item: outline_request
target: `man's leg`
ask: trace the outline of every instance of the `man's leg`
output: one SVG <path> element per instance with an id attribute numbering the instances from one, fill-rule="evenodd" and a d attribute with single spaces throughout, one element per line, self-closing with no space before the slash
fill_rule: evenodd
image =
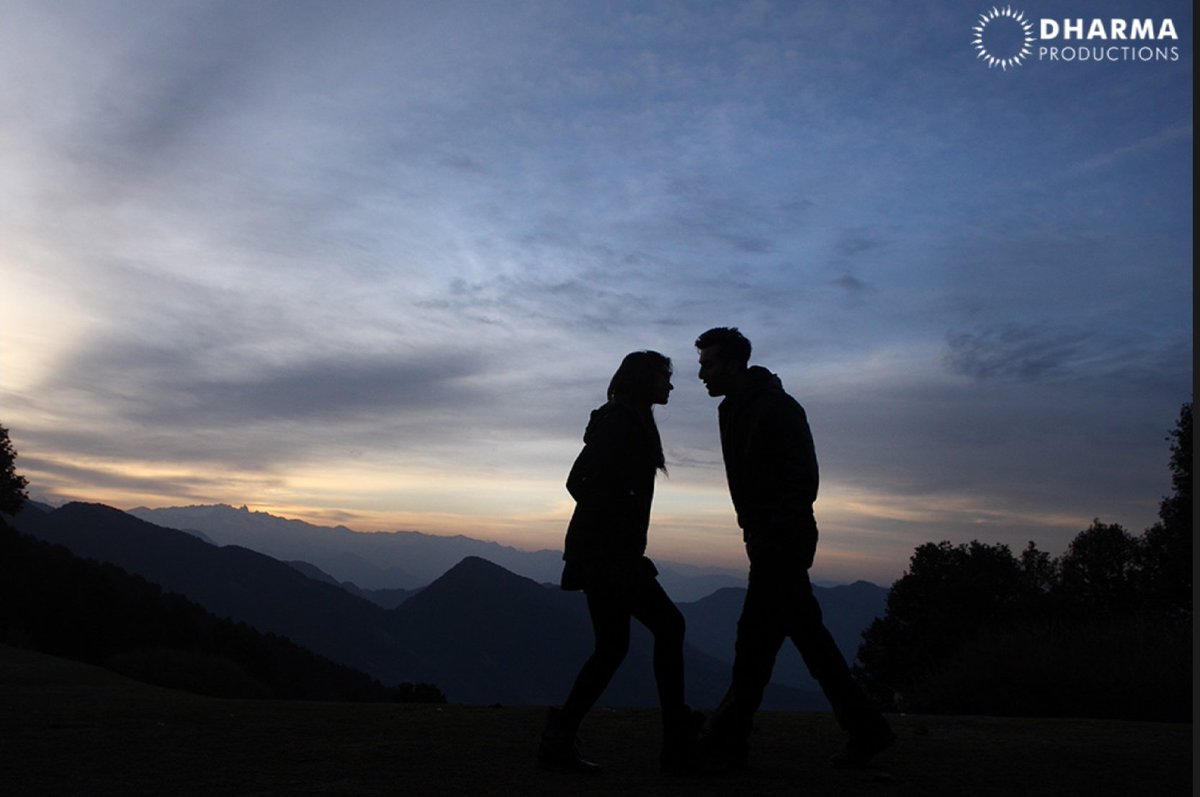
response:
<path id="1" fill-rule="evenodd" d="M 737 754 L 744 756 L 745 745 L 753 726 L 753 716 L 761 704 L 765 689 L 770 679 L 776 657 L 785 637 L 772 594 L 775 590 L 770 573 L 752 565 L 742 612 L 738 622 L 733 669 L 730 687 L 714 715 L 712 723 L 712 736 L 716 745 L 729 747 Z"/>
<path id="2" fill-rule="evenodd" d="M 872 705 L 853 678 L 845 659 L 824 624 L 821 609 L 813 593 L 807 571 L 801 571 L 788 580 L 787 584 L 792 593 L 787 602 L 790 609 L 786 632 L 798 649 L 813 677 L 817 680 L 833 709 L 836 719 L 849 736 L 848 749 L 835 760 L 836 764 L 850 766 L 864 765 L 869 758 L 890 745 L 894 737 L 888 724 L 876 707 Z"/>

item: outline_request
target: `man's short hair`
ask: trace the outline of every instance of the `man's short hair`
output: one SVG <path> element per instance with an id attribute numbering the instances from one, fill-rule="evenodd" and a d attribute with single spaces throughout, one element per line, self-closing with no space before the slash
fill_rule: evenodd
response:
<path id="1" fill-rule="evenodd" d="M 752 352 L 751 342 L 735 327 L 715 327 L 701 334 L 697 339 L 694 344 L 697 349 L 717 348 L 722 359 L 729 359 L 744 365 L 748 364 Z"/>

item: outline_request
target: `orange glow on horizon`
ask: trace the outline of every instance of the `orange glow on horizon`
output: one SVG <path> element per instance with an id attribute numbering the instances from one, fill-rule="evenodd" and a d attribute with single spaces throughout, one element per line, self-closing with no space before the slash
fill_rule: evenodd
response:
<path id="1" fill-rule="evenodd" d="M 147 462 L 116 462 L 104 459 L 74 460 L 43 456 L 21 471 L 30 480 L 33 497 L 55 503 L 76 499 L 124 508 L 225 504 L 321 526 L 342 526 L 361 532 L 415 531 L 436 536 L 466 536 L 529 551 L 560 550 L 573 505 L 559 478 L 497 478 L 479 474 L 456 474 L 453 480 L 431 470 L 397 470 L 375 465 L 330 471 L 312 466 L 283 473 L 222 472 L 222 478 L 202 477 L 186 467 Z M 984 496 L 904 496 L 833 486 L 823 492 L 816 508 L 821 535 L 813 576 L 819 580 L 849 582 L 861 579 L 888 585 L 902 574 L 911 556 L 915 534 L 926 541 L 1010 538 L 1018 527 L 1070 533 L 1086 527 L 1077 517 L 1021 511 L 1020 507 L 995 507 Z M 653 511 L 648 552 L 652 558 L 742 571 L 747 567 L 742 539 L 723 483 L 693 484 L 680 480 L 663 484 Z M 78 490 L 71 476 L 93 486 Z"/>

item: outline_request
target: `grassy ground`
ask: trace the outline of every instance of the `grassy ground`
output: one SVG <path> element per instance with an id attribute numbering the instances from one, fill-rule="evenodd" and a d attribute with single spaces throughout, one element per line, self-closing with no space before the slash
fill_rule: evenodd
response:
<path id="1" fill-rule="evenodd" d="M 593 778 L 539 772 L 532 759 L 544 714 L 541 709 L 213 700 L 149 687 L 95 668 L 0 646 L 0 791 L 13 795 L 421 795 L 632 794 L 663 795 L 788 794 L 890 797 L 904 795 L 1025 796 L 1188 795 L 1192 793 L 1191 725 L 1072 720 L 1031 720 L 970 717 L 893 716 L 900 742 L 866 772 L 836 772 L 825 762 L 840 747 L 840 734 L 828 714 L 764 713 L 752 744 L 752 772 L 701 779 L 664 777 L 657 770 L 658 721 L 655 712 L 596 710 L 583 729 L 586 754 L 607 765 L 603 775 Z"/>

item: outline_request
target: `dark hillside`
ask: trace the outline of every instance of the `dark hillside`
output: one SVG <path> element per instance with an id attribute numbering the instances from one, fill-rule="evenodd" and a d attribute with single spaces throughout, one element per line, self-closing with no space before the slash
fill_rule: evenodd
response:
<path id="1" fill-rule="evenodd" d="M 293 560 L 286 563 L 295 569 L 310 578 L 324 583 L 340 587 L 351 594 L 365 599 L 386 609 L 394 609 L 420 590 L 398 589 L 364 589 L 349 581 L 339 582 L 332 576 L 308 562 Z"/>
<path id="2" fill-rule="evenodd" d="M 424 640 L 422 660 L 405 660 L 405 669 L 421 680 L 424 673 L 438 672 L 452 701 L 468 703 L 547 704 L 545 684 L 562 682 L 564 661 L 584 660 L 588 640 L 577 633 L 587 617 L 565 596 L 478 558 L 467 558 L 394 611 L 391 628 L 398 637 Z"/>
<path id="3" fill-rule="evenodd" d="M 153 682 L 216 696 L 387 700 L 391 694 L 369 676 L 326 660 L 278 636 L 261 634 L 244 624 L 218 618 L 183 597 L 169 593 L 114 566 L 80 559 L 64 548 L 30 538 L 0 523 L 0 641 L 101 665 Z"/>
<path id="4" fill-rule="evenodd" d="M 217 547 L 184 532 L 156 526 L 113 508 L 97 504 L 70 503 L 49 514 L 24 511 L 17 517 L 18 528 L 40 539 L 65 546 L 79 556 L 112 563 L 168 590 L 188 597 L 219 617 L 230 617 L 263 631 L 281 635 L 319 654 L 368 673 L 387 684 L 408 680 L 396 667 L 401 643 L 383 632 L 385 610 L 334 585 L 317 582 L 284 563 L 238 546 Z"/>
<path id="5" fill-rule="evenodd" d="M 649 795 L 700 797 L 739 794 L 821 797 L 1131 797 L 1183 797 L 1191 794 L 1191 726 L 1153 723 L 906 716 L 892 717 L 900 741 L 867 772 L 831 770 L 826 760 L 840 742 L 832 717 L 818 713 L 763 713 L 752 740 L 752 771 L 705 779 L 665 777 L 657 771 L 658 721 L 653 710 L 597 711 L 583 725 L 585 750 L 607 766 L 603 775 L 593 779 L 543 773 L 533 765 L 533 752 L 544 715 L 543 709 L 267 701 L 213 700 L 141 685 L 100 669 L 0 646 L 0 784 L 13 795 L 174 796 L 242 794 L 385 795 Z"/>

